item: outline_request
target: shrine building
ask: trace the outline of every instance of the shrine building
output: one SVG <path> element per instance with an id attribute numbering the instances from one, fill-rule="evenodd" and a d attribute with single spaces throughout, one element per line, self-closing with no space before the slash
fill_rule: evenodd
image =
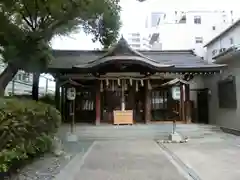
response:
<path id="1" fill-rule="evenodd" d="M 206 117 L 208 113 L 207 107 L 208 103 L 207 98 L 209 93 L 204 89 L 197 89 L 196 84 L 200 83 L 202 76 L 213 76 L 221 71 L 225 66 L 224 64 L 218 64 L 208 63 L 196 55 L 193 50 L 150 51 L 142 50 L 138 51 L 131 48 L 123 37 L 117 43 L 107 50 L 84 51 L 80 50 L 73 51 L 67 50 L 53 50 L 54 60 L 49 64 L 48 71 L 56 78 L 56 106 L 61 112 L 65 122 L 71 122 L 73 118 L 75 122 L 97 124 L 105 123 L 112 124 L 128 124 L 143 123 L 176 121 L 184 123 L 199 122 L 207 123 Z M 73 86 L 76 90 L 76 99 L 72 102 L 66 98 L 66 89 Z M 191 93 L 194 98 L 191 100 Z"/>

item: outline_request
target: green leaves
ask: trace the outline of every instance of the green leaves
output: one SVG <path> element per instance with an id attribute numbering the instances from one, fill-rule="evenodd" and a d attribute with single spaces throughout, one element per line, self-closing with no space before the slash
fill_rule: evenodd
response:
<path id="1" fill-rule="evenodd" d="M 24 99 L 18 100 L 20 99 L 0 99 L 0 139 L 0 172 L 6 171 L 16 163 L 20 160 L 28 159 L 31 156 L 36 156 L 40 153 L 46 152 L 51 149 L 52 136 L 57 130 L 60 125 L 61 121 L 61 116 L 59 112 L 53 107 L 49 105 L 38 102 L 33 101 Z"/>
<path id="2" fill-rule="evenodd" d="M 1 24 L 0 33 L 0 47 L 4 47 L 1 53 L 5 62 L 10 62 L 17 66 L 20 69 L 32 72 L 39 71 L 44 71 L 47 65 L 52 58 L 51 53 L 51 48 L 49 45 L 50 40 L 57 35 L 67 35 L 72 32 L 75 31 L 81 27 L 86 33 L 90 33 L 94 35 L 94 41 L 99 40 L 105 48 L 109 47 L 114 42 L 115 42 L 121 25 L 120 20 L 120 11 L 119 0 L 0 0 L 0 20 Z M 100 28 L 96 22 L 102 16 Z"/>

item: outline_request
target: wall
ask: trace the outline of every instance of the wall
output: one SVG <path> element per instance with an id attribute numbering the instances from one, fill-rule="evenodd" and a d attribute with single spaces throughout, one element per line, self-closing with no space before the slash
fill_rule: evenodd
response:
<path id="1" fill-rule="evenodd" d="M 240 63 L 237 58 L 236 60 L 229 60 L 228 64 L 228 68 L 227 68 L 220 74 L 212 76 L 213 77 L 204 78 L 205 87 L 210 89 L 211 91 L 211 95 L 209 101 L 209 115 L 210 123 L 229 128 L 239 129 L 240 130 L 240 82 Z M 234 75 L 236 78 L 236 82 L 237 100 L 237 104 L 238 108 L 236 109 L 229 109 L 219 108 L 218 103 L 218 95 L 217 82 L 221 79 L 223 79 L 230 75 Z"/>
<path id="2" fill-rule="evenodd" d="M 190 101 L 191 99 L 194 103 L 194 107 L 197 107 L 197 91 L 195 90 L 199 89 L 203 89 L 204 87 L 203 77 L 200 74 L 199 76 L 195 76 L 190 82 Z"/>

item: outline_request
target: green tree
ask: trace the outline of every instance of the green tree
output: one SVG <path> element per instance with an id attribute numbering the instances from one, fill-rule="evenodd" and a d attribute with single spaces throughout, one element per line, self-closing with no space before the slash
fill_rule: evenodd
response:
<path id="1" fill-rule="evenodd" d="M 105 48 L 110 46 L 117 38 L 121 23 L 120 22 L 120 9 L 119 0 L 0 0 L 0 20 L 1 24 L 0 31 L 0 51 L 3 61 L 8 65 L 0 75 L 0 95 L 3 95 L 6 87 L 20 69 L 30 72 L 40 73 L 45 71 L 47 64 L 52 60 L 50 42 L 55 35 L 66 35 L 80 28 L 82 28 L 86 34 L 94 34 L 93 42 L 99 40 Z"/>

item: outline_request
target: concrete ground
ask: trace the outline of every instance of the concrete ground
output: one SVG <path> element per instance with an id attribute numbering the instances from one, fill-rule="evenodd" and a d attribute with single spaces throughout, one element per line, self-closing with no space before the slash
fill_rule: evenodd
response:
<path id="1" fill-rule="evenodd" d="M 79 136 L 80 140 L 117 140 L 121 139 L 128 140 L 139 139 L 143 140 L 166 139 L 168 135 L 172 132 L 172 124 L 138 124 L 130 126 L 117 126 L 102 124 L 99 126 L 89 125 L 77 124 L 75 128 L 75 133 Z M 177 131 L 185 136 L 191 137 L 195 137 L 204 136 L 207 134 L 211 134 L 220 129 L 213 126 L 207 125 L 187 124 L 177 124 Z M 65 124 L 60 128 L 59 132 L 59 136 L 64 139 L 66 132 L 70 130 L 70 125 Z"/>
<path id="2" fill-rule="evenodd" d="M 58 180 L 90 180 L 94 179 L 105 180 L 128 180 L 133 180 L 137 179 L 150 180 L 158 179 L 167 180 L 182 180 L 186 179 L 209 180 L 240 180 L 240 163 L 239 159 L 240 149 L 240 140 L 238 137 L 221 132 L 218 127 L 192 124 L 190 125 L 177 125 L 177 131 L 181 134 L 190 138 L 189 143 L 179 144 L 157 144 L 156 140 L 165 139 L 173 127 L 169 124 L 161 124 L 153 125 L 149 125 L 120 126 L 120 127 L 104 125 L 98 126 L 76 126 L 76 133 L 79 137 L 79 143 L 84 140 L 95 141 L 83 156 L 76 157 L 56 178 Z M 68 129 L 68 126 L 63 126 L 60 131 L 60 135 Z"/>
<path id="3" fill-rule="evenodd" d="M 190 139 L 188 143 L 184 144 L 164 144 L 168 151 L 171 155 L 175 156 L 177 161 L 181 160 L 180 164 L 184 163 L 190 173 L 192 173 L 195 179 L 210 180 L 240 180 L 240 168 L 239 170 L 240 164 L 240 138 L 236 136 L 223 133 L 224 132 L 216 132 L 216 133 L 197 138 Z"/>
<path id="4" fill-rule="evenodd" d="M 102 180 L 187 180 L 170 161 L 165 155 L 163 151 L 161 151 L 159 147 L 155 142 L 150 140 L 146 141 L 138 140 L 134 141 L 124 140 L 115 141 L 109 140 L 111 141 L 99 141 L 95 143 L 92 149 L 89 153 L 85 159 L 83 164 L 78 166 L 79 170 L 75 175 L 74 180 L 91 180 L 95 179 Z"/>

